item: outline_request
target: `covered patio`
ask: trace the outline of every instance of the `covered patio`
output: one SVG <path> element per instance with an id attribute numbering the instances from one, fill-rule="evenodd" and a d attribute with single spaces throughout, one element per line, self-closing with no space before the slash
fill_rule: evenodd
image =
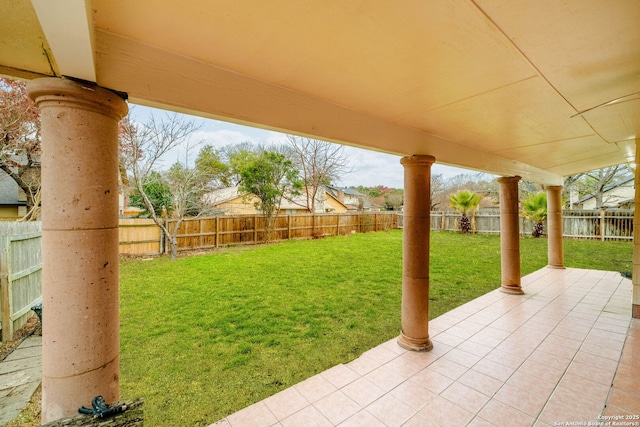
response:
<path id="1" fill-rule="evenodd" d="M 632 291 L 631 282 L 614 272 L 592 270 L 543 268 L 523 278 L 522 283 L 525 295 L 517 296 L 495 290 L 431 321 L 430 326 L 434 349 L 430 352 L 412 352 L 399 347 L 395 339 L 367 351 L 354 361 L 334 367 L 215 423 L 214 427 L 323 426 L 503 426 L 640 425 L 640 320 L 632 319 L 628 302 Z"/>
<path id="2" fill-rule="evenodd" d="M 629 162 L 640 163 L 640 3 L 634 0 L 584 0 L 515 2 L 502 0 L 424 1 L 352 0 L 343 2 L 282 0 L 191 0 L 158 4 L 150 0 L 18 0 L 0 3 L 4 21 L 0 29 L 0 74 L 29 81 L 28 93 L 40 108 L 42 128 L 43 303 L 48 316 L 43 331 L 43 423 L 73 414 L 80 404 L 101 393 L 109 403 L 120 398 L 118 227 L 118 122 L 128 111 L 128 102 L 341 143 L 398 155 L 404 167 L 404 218 L 401 332 L 396 342 L 385 343 L 347 366 L 340 366 L 247 411 L 266 411 L 255 417 L 271 426 L 295 414 L 311 417 L 321 413 L 326 421 L 336 425 L 353 417 L 372 417 L 389 425 L 453 421 L 501 423 L 502 410 L 523 423 L 594 420 L 610 398 L 606 411 L 638 411 L 628 389 L 639 373 L 629 364 L 637 336 L 626 334 L 632 318 L 640 318 L 640 226 L 636 215 L 633 285 L 615 274 L 564 270 L 562 239 L 562 187 L 565 176 Z M 429 235 L 431 166 L 437 162 L 500 175 L 501 255 L 502 280 L 495 292 L 429 322 Z M 548 268 L 521 280 L 518 229 L 518 182 L 523 179 L 544 185 L 548 196 Z M 640 206 L 640 169 L 636 169 L 636 206 Z M 232 426 L 240 422 L 245 412 L 228 417 Z"/>

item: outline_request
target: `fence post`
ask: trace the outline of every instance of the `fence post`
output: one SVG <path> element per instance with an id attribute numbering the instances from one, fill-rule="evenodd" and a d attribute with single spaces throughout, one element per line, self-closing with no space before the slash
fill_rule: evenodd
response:
<path id="1" fill-rule="evenodd" d="M 287 217 L 287 239 L 289 240 L 293 239 L 291 237 L 291 214 L 288 214 Z"/>
<path id="2" fill-rule="evenodd" d="M 0 298 L 1 302 L 0 309 L 0 318 L 2 326 L 2 341 L 7 341 L 13 339 L 13 323 L 11 319 L 12 309 L 10 288 L 9 288 L 10 284 L 8 278 L 8 236 L 0 236 Z"/>
<path id="3" fill-rule="evenodd" d="M 336 236 L 339 236 L 340 234 L 340 214 L 338 213 L 336 213 L 336 219 L 337 217 L 336 226 Z"/>
<path id="4" fill-rule="evenodd" d="M 258 233 L 257 216 L 258 215 L 254 215 L 254 244 L 257 244 L 258 242 L 257 237 Z"/>
<path id="5" fill-rule="evenodd" d="M 199 239 L 199 243 L 200 247 L 203 247 L 204 245 L 204 240 L 202 223 L 202 219 L 199 219 L 199 235 L 200 233 Z"/>
<path id="6" fill-rule="evenodd" d="M 314 237 L 316 236 L 315 232 L 316 222 L 316 217 L 315 213 L 312 213 L 312 237 Z"/>
<path id="7" fill-rule="evenodd" d="M 214 234 L 215 242 L 215 248 L 218 248 L 219 246 L 219 216 L 216 216 L 215 219 L 215 236 Z"/>
<path id="8" fill-rule="evenodd" d="M 160 226 L 159 239 L 159 250 L 158 248 L 159 255 L 162 255 L 164 252 L 164 243 L 165 237 L 163 229 Z M 166 222 L 165 225 L 166 227 Z"/>

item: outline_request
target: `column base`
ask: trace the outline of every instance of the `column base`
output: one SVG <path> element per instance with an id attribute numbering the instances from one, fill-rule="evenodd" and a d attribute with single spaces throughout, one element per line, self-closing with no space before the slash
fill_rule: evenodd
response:
<path id="1" fill-rule="evenodd" d="M 525 293 L 524 292 L 520 286 L 506 286 L 502 285 L 500 289 L 501 292 L 514 295 L 522 295 Z"/>
<path id="2" fill-rule="evenodd" d="M 640 305 L 636 304 L 632 304 L 632 317 L 636 319 L 640 319 Z"/>
<path id="3" fill-rule="evenodd" d="M 433 346 L 432 342 L 429 337 L 421 339 L 416 339 L 408 337 L 401 332 L 397 340 L 398 345 L 403 348 L 407 350 L 419 352 L 427 352 L 432 350 Z"/>
<path id="4" fill-rule="evenodd" d="M 546 266 L 547 268 L 554 269 L 565 269 L 567 268 L 563 265 L 550 265 L 550 264 Z"/>

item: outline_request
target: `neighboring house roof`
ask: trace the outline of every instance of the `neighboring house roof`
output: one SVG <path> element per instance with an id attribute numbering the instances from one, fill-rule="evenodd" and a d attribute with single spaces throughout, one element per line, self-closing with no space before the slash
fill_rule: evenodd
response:
<path id="1" fill-rule="evenodd" d="M 355 188 L 343 187 L 338 187 L 329 185 L 325 185 L 327 186 L 323 186 L 333 195 L 337 195 L 338 192 L 342 192 L 346 195 L 354 197 L 363 197 L 367 196 L 363 194 L 356 189 Z"/>
<path id="2" fill-rule="evenodd" d="M 214 207 L 234 200 L 245 196 L 249 193 L 242 193 L 237 185 L 236 187 L 228 187 L 213 191 L 205 195 L 206 201 L 212 204 Z M 305 194 L 299 194 L 301 195 L 294 196 L 288 199 L 283 198 L 279 209 L 287 210 L 298 209 L 296 210 L 307 209 L 307 202 Z M 325 192 L 325 194 L 332 198 L 338 203 L 346 207 L 344 203 L 339 200 L 332 193 Z M 253 203 L 247 202 L 247 203 L 251 204 Z"/>
<path id="3" fill-rule="evenodd" d="M 26 202 L 24 200 L 20 200 L 19 195 L 19 188 L 16 182 L 8 175 L 4 172 L 0 170 L 0 205 L 26 205 Z"/>
<path id="4" fill-rule="evenodd" d="M 615 208 L 633 202 L 634 192 L 634 177 L 630 177 L 622 181 L 607 187 L 603 190 L 603 204 L 602 208 Z M 591 209 L 595 208 L 595 192 L 581 197 L 576 204 L 583 209 Z"/>
<path id="5" fill-rule="evenodd" d="M 634 181 L 635 177 L 631 177 L 626 179 L 615 184 L 611 185 L 607 187 L 606 186 L 602 193 L 606 193 L 618 188 L 626 186 L 625 184 L 627 184 Z M 579 199 L 577 203 L 582 203 L 590 199 L 595 197 L 596 196 L 595 192 L 590 194 L 586 195 Z"/>
<path id="6" fill-rule="evenodd" d="M 216 190 L 208 193 L 204 196 L 208 202 L 215 206 L 216 205 L 232 200 L 238 197 L 244 195 L 239 192 L 239 187 L 235 186 L 233 187 L 229 187 Z"/>
<path id="7" fill-rule="evenodd" d="M 348 195 L 358 197 L 365 197 L 365 195 L 357 190 L 353 188 L 349 188 L 345 187 L 340 190 L 344 191 L 345 195 Z"/>

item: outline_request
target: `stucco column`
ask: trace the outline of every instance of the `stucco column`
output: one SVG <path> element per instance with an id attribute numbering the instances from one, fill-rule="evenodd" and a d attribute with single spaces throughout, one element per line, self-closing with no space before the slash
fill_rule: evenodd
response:
<path id="1" fill-rule="evenodd" d="M 633 227 L 634 225 L 633 238 L 634 245 L 633 252 L 633 261 L 632 282 L 633 286 L 632 301 L 632 318 L 640 318 L 640 139 L 636 139 L 636 148 L 635 161 L 636 165 L 635 174 L 635 190 Z"/>
<path id="2" fill-rule="evenodd" d="M 520 252 L 519 239 L 519 216 L 518 183 L 522 177 L 515 176 L 513 177 L 502 177 L 497 180 L 500 186 L 500 230 L 501 252 L 501 291 L 512 294 L 523 294 L 521 286 Z"/>
<path id="3" fill-rule="evenodd" d="M 93 397 L 101 394 L 108 404 L 119 400 L 119 332 L 118 173 L 118 122 L 127 112 L 126 103 L 116 94 L 103 88 L 82 84 L 68 79 L 44 78 L 30 81 L 26 90 L 40 108 L 42 140 L 42 230 L 43 265 L 42 274 L 43 308 L 42 423 L 48 422 L 77 413 L 78 406 L 89 406 Z"/>
<path id="4" fill-rule="evenodd" d="M 431 166 L 435 161 L 435 157 L 422 155 L 401 158 L 401 163 L 404 168 L 403 246 L 402 302 L 401 319 L 402 328 L 397 344 L 406 349 L 416 351 L 429 351 L 433 347 L 429 336 L 428 327 L 429 301 L 429 254 L 430 232 L 430 182 Z"/>
<path id="5" fill-rule="evenodd" d="M 563 186 L 549 186 L 546 188 L 547 196 L 547 207 L 548 263 L 548 268 L 553 268 L 564 269 L 563 245 L 562 202 L 561 194 Z"/>

